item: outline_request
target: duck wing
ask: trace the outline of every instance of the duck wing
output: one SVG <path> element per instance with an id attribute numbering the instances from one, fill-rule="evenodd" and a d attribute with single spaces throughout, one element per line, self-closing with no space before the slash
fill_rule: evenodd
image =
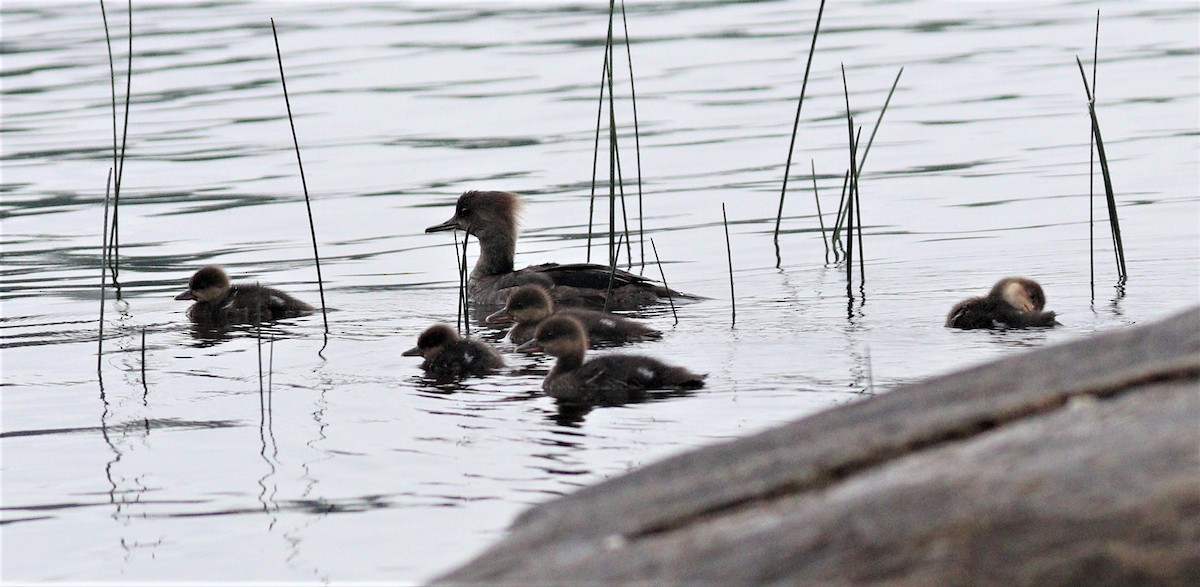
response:
<path id="1" fill-rule="evenodd" d="M 568 264 L 547 263 L 528 267 L 517 273 L 523 273 L 527 272 L 543 276 L 555 285 L 559 285 L 577 288 L 596 289 L 607 289 L 609 284 L 610 274 L 615 288 L 631 285 L 643 285 L 647 287 L 654 287 L 652 280 L 620 269 L 613 272 L 609 266 L 589 263 L 574 263 Z"/>

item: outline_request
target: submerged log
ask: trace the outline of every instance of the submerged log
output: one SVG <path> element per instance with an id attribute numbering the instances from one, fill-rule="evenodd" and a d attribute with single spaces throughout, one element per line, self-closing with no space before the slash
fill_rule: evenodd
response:
<path id="1" fill-rule="evenodd" d="M 756 435 L 683 454 L 529 510 L 518 518 L 508 536 L 467 564 L 435 581 L 448 583 L 561 584 L 809 584 L 1200 585 L 1200 308 L 1194 308 L 1158 323 L 1121 330 L 1031 352 L 899 388 L 869 400 L 837 408 Z"/>

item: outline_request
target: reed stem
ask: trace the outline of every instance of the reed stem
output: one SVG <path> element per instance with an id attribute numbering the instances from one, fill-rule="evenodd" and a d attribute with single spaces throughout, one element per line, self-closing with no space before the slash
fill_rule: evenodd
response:
<path id="1" fill-rule="evenodd" d="M 650 239 L 656 263 L 659 269 L 664 288 L 667 292 L 668 301 L 671 308 L 674 320 L 674 325 L 678 325 L 678 318 L 673 301 L 673 297 L 665 276 L 661 261 L 659 258 L 653 238 Z"/>
<path id="2" fill-rule="evenodd" d="M 610 51 L 606 48 L 601 79 L 599 100 L 594 145 L 594 151 L 592 172 L 591 191 L 589 201 L 586 262 L 590 262 L 592 245 L 594 210 L 596 194 L 596 181 L 598 169 L 599 138 L 600 134 L 605 92 L 605 80 L 608 76 Z"/>
<path id="3" fill-rule="evenodd" d="M 309 193 L 307 187 L 300 150 L 287 88 L 281 51 L 274 19 L 271 17 L 271 23 L 284 97 L 302 184 L 309 223 L 320 296 L 325 335 L 328 336 L 329 329 L 320 263 L 319 253 Z"/>
<path id="4" fill-rule="evenodd" d="M 840 232 L 844 224 L 845 201 L 849 185 L 850 172 L 848 169 L 844 175 L 839 201 L 838 208 L 835 217 L 835 224 L 832 231 L 830 243 L 834 253 L 834 263 L 837 263 L 841 257 L 841 252 L 844 252 L 844 247 L 841 240 Z"/>
<path id="5" fill-rule="evenodd" d="M 255 300 L 255 318 L 258 378 L 260 397 L 260 411 L 263 407 L 264 393 L 262 351 L 261 329 L 262 323 L 261 316 L 262 304 L 267 300 L 260 298 Z M 260 285 L 256 283 L 256 288 Z"/>
<path id="6" fill-rule="evenodd" d="M 644 247 L 645 243 L 642 174 L 642 168 L 640 154 L 640 136 L 638 116 L 636 102 L 636 94 L 630 41 L 624 0 L 621 0 L 622 19 L 625 36 L 625 43 L 627 51 L 627 58 L 630 77 L 630 86 L 635 145 L 635 153 L 637 177 L 638 198 L 639 239 L 641 262 L 641 266 L 645 267 L 645 255 Z"/>
<path id="7" fill-rule="evenodd" d="M 726 211 L 725 203 L 722 201 L 722 212 L 725 237 L 727 248 L 727 256 L 729 269 L 731 300 L 731 328 L 736 325 L 736 300 L 734 288 L 734 279 L 732 259 L 731 248 Z"/>
<path id="8" fill-rule="evenodd" d="M 464 236 L 462 246 L 462 254 L 460 266 L 460 296 L 461 312 L 463 317 L 464 335 L 469 337 L 470 333 L 469 294 L 468 287 L 469 281 L 467 255 L 468 244 L 470 234 L 464 231 Z"/>
<path id="9" fill-rule="evenodd" d="M 617 268 L 614 259 L 614 261 L 609 267 L 609 277 L 602 311 L 608 312 L 615 280 L 615 272 Z M 626 234 L 622 234 L 619 238 L 617 245 L 618 250 Z"/>
<path id="10" fill-rule="evenodd" d="M 104 322 L 106 283 L 106 277 L 108 273 L 107 263 L 108 249 L 108 219 L 110 196 L 110 189 L 113 179 L 113 169 L 110 168 L 106 182 L 106 189 L 104 203 L 104 212 L 102 228 L 101 264 L 100 307 L 98 326 L 97 374 L 102 370 L 102 362 L 104 331 Z"/>
<path id="11" fill-rule="evenodd" d="M 815 165 L 815 160 L 810 160 L 811 164 L 811 176 L 813 184 L 816 207 L 825 255 L 825 263 L 829 264 L 829 255 L 830 251 L 829 244 L 826 238 L 826 231 L 820 206 L 819 193 L 816 176 Z"/>
<path id="12" fill-rule="evenodd" d="M 872 145 L 885 113 L 903 72 L 905 68 L 901 67 L 890 89 L 880 113 L 875 124 L 866 146 L 859 161 L 859 165 L 857 169 L 857 175 L 861 176 L 863 166 L 865 165 L 866 158 Z"/>
<path id="13" fill-rule="evenodd" d="M 619 142 L 613 142 L 613 148 L 615 152 L 616 172 L 616 183 L 621 204 L 621 212 L 625 238 L 624 242 L 627 253 L 627 267 L 632 268 L 631 238 L 629 230 L 629 221 L 623 182 L 623 175 L 619 149 Z M 619 245 L 615 256 L 619 258 Z"/>
<path id="14" fill-rule="evenodd" d="M 1113 187 L 1112 182 L 1097 115 L 1095 109 L 1095 99 L 1089 87 L 1084 69 L 1081 60 L 1076 56 L 1077 62 L 1088 98 L 1088 107 L 1097 154 L 1099 158 L 1106 194 L 1110 224 L 1118 269 L 1118 281 L 1123 284 L 1127 279 L 1126 267 Z"/>
<path id="15" fill-rule="evenodd" d="M 271 394 L 273 390 L 273 358 L 274 340 L 275 342 L 274 334 L 271 334 L 269 341 L 268 372 L 268 383 L 267 387 L 268 397 L 268 412 L 270 412 L 271 406 Z"/>
<path id="16" fill-rule="evenodd" d="M 460 256 L 460 248 L 458 238 L 458 231 L 454 230 L 453 236 L 455 251 L 455 257 L 457 272 L 457 276 L 459 281 L 456 299 L 456 308 L 457 312 L 456 319 L 456 329 L 461 335 L 462 331 L 462 324 L 464 313 L 464 308 L 463 299 L 465 294 L 463 277 L 464 273 L 464 257 Z"/>
<path id="17" fill-rule="evenodd" d="M 861 212 L 862 209 L 860 197 L 860 178 L 856 177 L 853 183 L 853 188 L 852 192 L 855 204 L 855 224 L 857 228 L 858 254 L 860 273 L 860 288 L 865 282 L 865 249 L 863 245 L 863 234 Z M 853 161 L 861 140 L 862 127 L 860 126 L 855 137 L 851 155 Z"/>
<path id="18" fill-rule="evenodd" d="M 1089 197 L 1088 201 L 1089 219 L 1089 260 L 1090 292 L 1093 303 L 1095 298 L 1095 268 L 1094 221 L 1095 163 L 1095 135 L 1089 132 Z M 1097 10 L 1094 42 L 1093 67 L 1093 74 L 1091 88 L 1091 93 L 1094 97 L 1096 93 L 1098 54 L 1098 43 L 1100 19 L 1100 9 Z"/>
<path id="19" fill-rule="evenodd" d="M 615 103 L 613 95 L 613 68 L 611 64 L 615 10 L 615 0 L 610 0 L 610 10 L 606 44 L 606 51 L 610 57 L 609 61 L 610 65 L 607 69 L 607 75 L 609 110 L 609 139 L 610 171 L 609 202 L 610 206 L 609 217 L 609 241 L 608 260 L 611 267 L 615 269 L 617 261 L 616 222 L 616 148 L 617 138 L 616 134 Z M 607 308 L 608 303 L 606 298 L 605 308 Z"/>
<path id="20" fill-rule="evenodd" d="M 113 154 L 115 177 L 113 183 L 112 226 L 107 237 L 107 249 L 112 252 L 108 255 L 108 270 L 111 274 L 117 300 L 122 300 L 122 289 L 118 278 L 119 270 L 119 224 L 118 220 L 120 191 L 122 183 L 130 108 L 132 68 L 132 44 L 133 40 L 132 21 L 132 0 L 127 5 L 129 34 L 128 32 L 127 79 L 123 125 L 119 152 L 117 142 L 117 112 L 115 67 L 105 5 L 101 0 L 102 17 L 104 24 L 110 69 L 110 83 L 112 95 L 113 135 Z"/>
<path id="21" fill-rule="evenodd" d="M 148 385 L 146 377 L 146 329 L 144 326 L 141 331 L 141 376 L 144 393 L 143 400 L 148 393 Z"/>
<path id="22" fill-rule="evenodd" d="M 849 188 L 846 200 L 846 232 L 847 246 L 846 250 L 847 272 L 847 281 L 848 289 L 852 281 L 854 228 L 854 196 L 857 180 L 857 169 L 855 157 L 856 148 L 853 117 L 851 111 L 848 92 L 848 84 L 843 63 L 840 68 L 842 72 L 848 129 L 848 138 L 850 158 L 849 173 Z"/>
<path id="23" fill-rule="evenodd" d="M 812 38 L 796 112 L 786 162 L 774 234 L 774 239 L 777 261 L 777 268 L 781 266 L 781 256 L 779 244 L 779 234 L 791 164 L 800 120 L 802 107 L 812 62 L 815 51 L 815 46 L 821 22 L 825 0 L 821 0 Z"/>

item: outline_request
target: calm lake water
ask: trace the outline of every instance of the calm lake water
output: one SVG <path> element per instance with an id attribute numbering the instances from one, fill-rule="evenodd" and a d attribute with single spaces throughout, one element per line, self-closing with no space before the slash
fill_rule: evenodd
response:
<path id="1" fill-rule="evenodd" d="M 627 7 L 640 132 L 644 222 L 672 287 L 711 298 L 680 307 L 677 326 L 666 308 L 639 314 L 666 338 L 631 347 L 710 374 L 705 390 L 646 403 L 565 415 L 539 389 L 548 359 L 515 355 L 499 330 L 472 329 L 502 349 L 513 372 L 441 387 L 422 380 L 417 361 L 399 355 L 429 323 L 455 320 L 456 276 L 453 237 L 422 230 L 449 217 L 456 196 L 467 189 L 509 189 L 527 197 L 517 264 L 585 260 L 588 205 L 608 3 L 135 3 L 131 110 L 119 216 L 122 302 L 105 304 L 103 353 L 96 366 L 104 187 L 113 152 L 110 76 L 99 5 L 5 1 L 2 7 L 2 370 L 2 578 L 7 581 L 422 581 L 461 563 L 490 543 L 521 510 L 683 450 L 751 433 L 930 375 L 1160 317 L 1200 301 L 1200 9 L 1195 2 L 834 2 L 827 6 L 807 89 L 776 259 L 772 235 L 787 152 L 818 2 L 631 2 Z M 275 17 L 321 255 L 329 324 L 327 342 L 320 315 L 282 322 L 257 335 L 247 328 L 208 338 L 193 330 L 175 296 L 201 264 L 221 263 L 239 280 L 274 284 L 316 304 L 319 299 L 309 231 L 270 27 Z M 905 68 L 864 167 L 861 185 L 867 279 L 847 292 L 844 266 L 826 263 L 810 179 L 815 166 L 825 223 L 831 225 L 849 155 L 842 64 L 856 121 L 868 137 L 898 70 Z M 1049 331 L 961 332 L 941 326 L 950 305 L 1013 273 L 1040 279 L 1063 326 Z M 1117 196 L 1130 281 L 1119 289 L 1103 198 L 1089 199 L 1089 120 L 1076 55 L 1090 75 L 1096 9 L 1102 12 L 1097 108 Z M 637 192 L 627 56 L 619 46 L 616 76 L 622 169 L 630 195 Z M 128 53 L 125 6 L 107 4 L 119 72 Z M 727 209 L 736 292 L 733 328 L 722 205 Z M 1095 289 L 1089 286 L 1089 207 L 1096 212 Z M 271 375 L 269 394 L 260 393 L 260 350 Z"/>

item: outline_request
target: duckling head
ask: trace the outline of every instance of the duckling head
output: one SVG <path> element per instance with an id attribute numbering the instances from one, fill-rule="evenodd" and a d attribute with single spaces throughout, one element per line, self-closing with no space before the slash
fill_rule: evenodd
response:
<path id="1" fill-rule="evenodd" d="M 231 286 L 229 278 L 225 271 L 214 265 L 208 265 L 199 270 L 189 279 L 188 290 L 176 296 L 175 300 L 194 300 L 198 302 L 209 302 L 223 298 L 228 292 Z"/>
<path id="2" fill-rule="evenodd" d="M 498 237 L 507 237 L 514 240 L 517 233 L 517 218 L 520 206 L 520 201 L 517 195 L 509 192 L 495 191 L 467 191 L 462 194 L 457 202 L 454 215 L 448 221 L 426 228 L 427 233 L 455 230 L 462 230 L 482 240 Z"/>
<path id="3" fill-rule="evenodd" d="M 1007 277 L 997 282 L 988 297 L 999 298 L 1012 307 L 1027 312 L 1043 311 L 1046 302 L 1043 290 L 1039 284 L 1033 280 L 1021 277 Z"/>
<path id="4" fill-rule="evenodd" d="M 488 323 L 504 323 L 512 321 L 523 324 L 537 323 L 549 317 L 554 311 L 554 303 L 548 292 L 539 285 L 528 284 L 517 288 L 509 294 L 505 307 L 489 316 L 484 320 Z"/>
<path id="5" fill-rule="evenodd" d="M 586 331 L 579 321 L 569 316 L 561 315 L 554 315 L 540 323 L 533 339 L 517 347 L 517 351 L 528 352 L 541 351 L 556 357 L 575 357 L 582 358 L 588 346 Z"/>
<path id="6" fill-rule="evenodd" d="M 403 352 L 401 356 L 419 356 L 427 358 L 459 339 L 458 334 L 449 325 L 442 323 L 436 323 L 428 328 L 419 335 L 416 346 Z"/>

